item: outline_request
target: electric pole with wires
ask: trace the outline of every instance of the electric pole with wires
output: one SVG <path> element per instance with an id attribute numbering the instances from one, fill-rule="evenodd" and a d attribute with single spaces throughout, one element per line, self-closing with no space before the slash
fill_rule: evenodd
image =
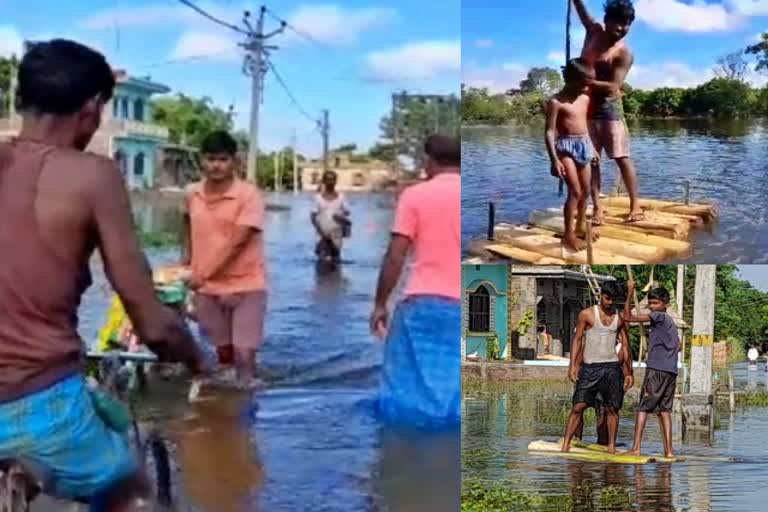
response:
<path id="1" fill-rule="evenodd" d="M 277 49 L 277 46 L 265 44 L 267 40 L 284 31 L 287 23 L 283 20 L 280 27 L 267 34 L 264 33 L 264 20 L 266 7 L 261 6 L 255 30 L 250 22 L 250 12 L 246 11 L 243 22 L 248 29 L 247 40 L 240 45 L 247 50 L 244 65 L 244 72 L 251 77 L 251 105 L 250 128 L 250 139 L 247 163 L 247 176 L 249 181 L 256 183 L 258 175 L 258 155 L 259 109 L 263 99 L 264 77 L 269 68 L 268 63 L 269 52 Z"/>
<path id="2" fill-rule="evenodd" d="M 329 116 L 329 112 L 326 108 L 323 112 L 322 122 L 321 126 L 323 141 L 323 158 L 324 172 L 327 172 L 329 169 L 329 139 L 330 133 Z"/>

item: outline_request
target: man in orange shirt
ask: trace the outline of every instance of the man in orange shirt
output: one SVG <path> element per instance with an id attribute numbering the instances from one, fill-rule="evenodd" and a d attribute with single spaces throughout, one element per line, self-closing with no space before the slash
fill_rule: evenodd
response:
<path id="1" fill-rule="evenodd" d="M 200 327 L 210 336 L 216 349 L 222 370 L 229 370 L 234 363 L 238 383 L 249 388 L 257 384 L 254 376 L 256 352 L 263 338 L 263 323 L 266 310 L 266 274 L 263 244 L 264 202 L 257 187 L 237 178 L 236 141 L 225 131 L 216 131 L 206 137 L 202 144 L 204 180 L 188 186 L 186 202 L 188 215 L 187 258 L 192 270 L 191 288 L 195 291 L 195 310 Z"/>
<path id="2" fill-rule="evenodd" d="M 460 304 L 461 214 L 460 142 L 457 138 L 432 134 L 425 143 L 427 181 L 407 188 L 399 197 L 391 239 L 380 273 L 374 308 L 370 321 L 372 331 L 381 338 L 387 337 L 378 410 L 386 421 L 427 427 L 458 424 L 460 417 Z M 405 260 L 410 253 L 412 262 L 403 298 L 398 305 L 390 324 L 387 302 L 400 277 Z"/>

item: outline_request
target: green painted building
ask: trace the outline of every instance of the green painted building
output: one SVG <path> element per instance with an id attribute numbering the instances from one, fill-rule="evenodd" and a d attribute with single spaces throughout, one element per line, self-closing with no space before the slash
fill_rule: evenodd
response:
<path id="1" fill-rule="evenodd" d="M 503 264 L 463 264 L 462 269 L 462 358 L 488 359 L 495 345 L 498 350 L 497 359 L 535 359 L 544 349 L 537 331 L 542 327 L 551 335 L 564 354 L 569 353 L 579 311 L 595 303 L 595 292 L 600 283 L 615 279 L 610 276 L 601 276 L 561 267 L 541 266 L 522 266 Z"/>

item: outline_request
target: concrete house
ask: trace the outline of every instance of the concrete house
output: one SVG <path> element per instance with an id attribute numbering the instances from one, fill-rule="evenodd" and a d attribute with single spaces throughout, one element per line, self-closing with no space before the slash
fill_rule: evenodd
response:
<path id="1" fill-rule="evenodd" d="M 553 344 L 560 346 L 563 354 L 569 353 L 579 312 L 596 301 L 591 286 L 615 279 L 610 276 L 601 276 L 554 266 L 522 266 L 502 264 L 485 264 L 481 265 L 463 264 L 462 272 L 462 360 L 471 354 L 480 359 L 488 359 L 488 349 L 496 345 L 499 359 L 535 359 L 544 349 L 537 336 L 537 326 L 544 326 L 554 340 Z"/>

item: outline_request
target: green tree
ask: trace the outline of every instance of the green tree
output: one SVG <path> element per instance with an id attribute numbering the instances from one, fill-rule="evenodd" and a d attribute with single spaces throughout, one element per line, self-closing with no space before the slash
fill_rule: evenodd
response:
<path id="1" fill-rule="evenodd" d="M 407 97 L 398 103 L 398 107 L 396 112 L 398 149 L 399 154 L 407 157 L 416 163 L 418 169 L 423 158 L 423 146 L 425 138 L 430 134 L 437 133 L 457 135 L 459 131 L 459 105 L 457 101 L 423 101 L 418 98 Z M 386 116 L 380 121 L 381 138 L 388 142 L 394 141 L 395 125 L 391 116 Z"/>
<path id="2" fill-rule="evenodd" d="M 357 144 L 352 143 L 350 144 L 345 144 L 338 147 L 332 150 L 334 152 L 340 152 L 340 153 L 344 152 L 351 153 L 356 151 L 357 149 Z"/>
<path id="3" fill-rule="evenodd" d="M 623 109 L 628 118 L 633 118 L 638 117 L 642 112 L 649 95 L 647 92 L 640 89 L 635 89 L 628 84 L 624 84 L 623 91 Z"/>
<path id="4" fill-rule="evenodd" d="M 745 50 L 746 54 L 754 55 L 757 60 L 757 63 L 755 69 L 758 71 L 768 71 L 768 31 L 762 34 L 759 42 L 750 46 Z"/>
<path id="5" fill-rule="evenodd" d="M 8 58 L 0 57 L 0 116 L 5 115 L 9 112 L 10 107 L 9 103 L 11 95 L 10 90 L 11 76 L 16 73 L 17 63 L 16 61 Z"/>
<path id="6" fill-rule="evenodd" d="M 562 73 L 549 67 L 534 67 L 528 73 L 526 78 L 521 81 L 519 85 L 521 92 L 526 93 L 538 93 L 545 97 L 552 95 L 560 89 L 563 85 Z"/>
<path id="7" fill-rule="evenodd" d="M 709 114 L 719 117 L 740 117 L 749 115 L 756 100 L 756 97 L 749 84 L 741 80 L 725 78 L 715 78 L 696 88 L 693 94 L 694 100 L 692 106 L 694 114 Z"/>
<path id="8" fill-rule="evenodd" d="M 737 80 L 743 80 L 748 69 L 748 64 L 745 58 L 745 51 L 738 51 L 736 52 L 732 52 L 717 59 L 717 64 L 715 68 L 715 74 L 719 77 Z"/>
<path id="9" fill-rule="evenodd" d="M 167 127 L 169 131 L 170 140 L 175 143 L 198 147 L 207 134 L 215 130 L 232 130 L 233 122 L 229 112 L 215 106 L 209 97 L 193 98 L 179 93 L 176 97 L 164 97 L 153 100 L 153 121 Z"/>
<path id="10" fill-rule="evenodd" d="M 679 88 L 663 87 L 649 92 L 643 103 L 643 111 L 644 115 L 666 117 L 680 114 L 683 103 L 684 90 Z"/>
<path id="11" fill-rule="evenodd" d="M 380 142 L 373 145 L 369 150 L 368 155 L 370 158 L 386 162 L 393 162 L 395 157 L 394 156 L 394 148 L 393 144 L 389 143 L 380 143 Z"/>

